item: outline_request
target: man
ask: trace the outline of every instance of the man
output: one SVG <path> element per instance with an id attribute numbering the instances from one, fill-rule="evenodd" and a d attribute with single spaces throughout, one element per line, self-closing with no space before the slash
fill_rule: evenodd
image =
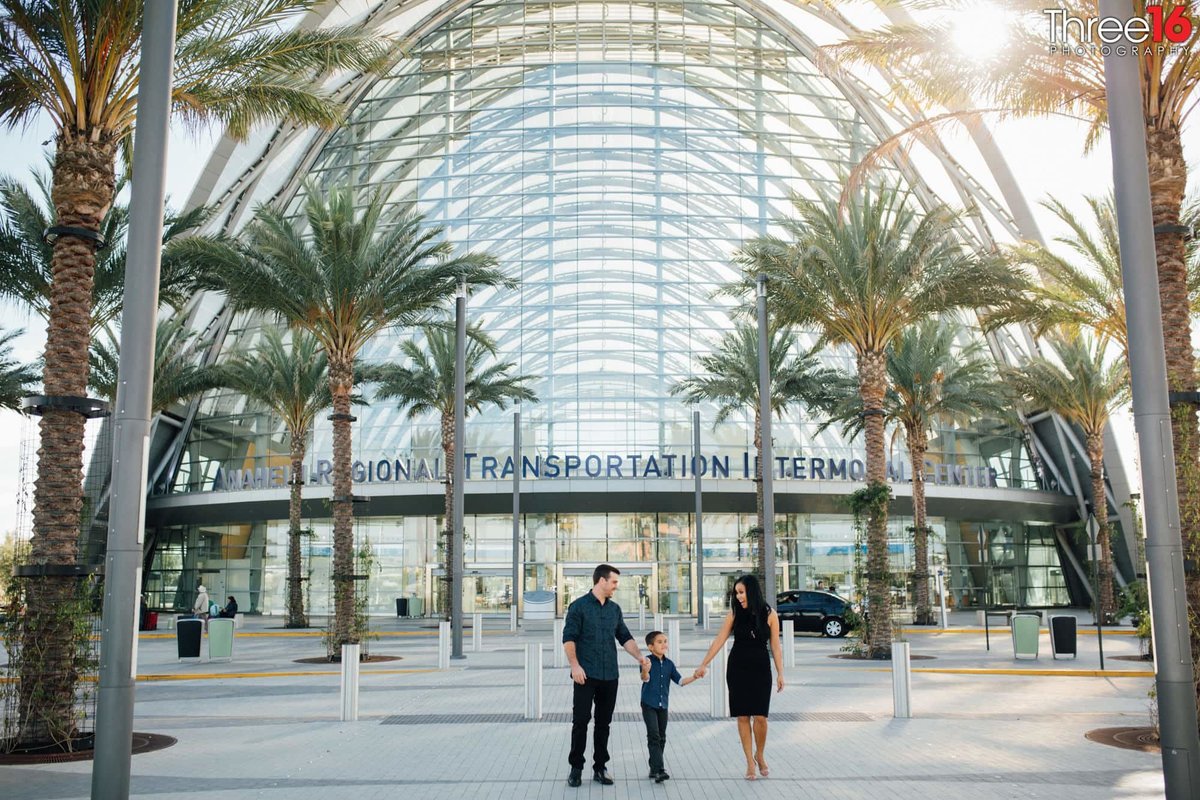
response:
<path id="1" fill-rule="evenodd" d="M 570 603 L 564 624 L 563 645 L 574 683 L 573 713 L 568 785 L 574 787 L 581 785 L 588 724 L 595 705 L 593 780 L 604 785 L 612 785 L 614 780 L 605 768 L 609 759 L 608 744 L 610 726 L 618 692 L 618 670 L 614 639 L 640 664 L 647 662 L 624 622 L 620 607 L 611 599 L 619 584 L 619 569 L 602 563 L 593 572 L 593 590 Z"/>

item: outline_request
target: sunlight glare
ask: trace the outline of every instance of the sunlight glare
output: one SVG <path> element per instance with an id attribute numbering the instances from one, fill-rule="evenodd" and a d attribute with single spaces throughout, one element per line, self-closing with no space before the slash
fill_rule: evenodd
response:
<path id="1" fill-rule="evenodd" d="M 1013 20 L 1010 12 L 992 3 L 982 2 L 949 12 L 955 16 L 951 26 L 954 47 L 971 61 L 984 62 L 995 56 L 1008 42 L 1010 30 Z"/>

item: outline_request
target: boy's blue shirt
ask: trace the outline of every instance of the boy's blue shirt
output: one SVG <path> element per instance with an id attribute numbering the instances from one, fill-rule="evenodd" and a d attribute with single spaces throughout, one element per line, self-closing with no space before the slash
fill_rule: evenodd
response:
<path id="1" fill-rule="evenodd" d="M 680 685 L 682 676 L 676 667 L 673 661 L 666 657 L 660 659 L 652 654 L 649 657 L 651 663 L 649 675 L 649 680 L 642 683 L 641 703 L 652 708 L 668 709 L 668 700 L 671 680 Z"/>

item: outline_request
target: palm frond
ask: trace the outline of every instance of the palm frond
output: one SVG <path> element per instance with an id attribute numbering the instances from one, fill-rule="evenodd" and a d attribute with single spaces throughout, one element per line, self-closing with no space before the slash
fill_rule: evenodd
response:
<path id="1" fill-rule="evenodd" d="M 0 408 L 20 410 L 22 399 L 32 393 L 41 380 L 40 371 L 36 365 L 22 363 L 13 358 L 11 342 L 24 332 L 19 330 L 5 332 L 0 329 Z"/>

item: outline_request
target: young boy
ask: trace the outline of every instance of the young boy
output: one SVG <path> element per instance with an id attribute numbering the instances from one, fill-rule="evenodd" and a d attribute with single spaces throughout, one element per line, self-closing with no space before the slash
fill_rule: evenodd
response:
<path id="1" fill-rule="evenodd" d="M 650 654 L 647 662 L 642 665 L 642 679 L 641 706 L 646 727 L 649 753 L 649 778 L 660 783 L 671 777 L 665 772 L 663 757 L 668 716 L 668 699 L 671 680 L 682 686 L 697 680 L 697 675 L 683 678 L 676 666 L 666 655 L 668 647 L 668 638 L 662 631 L 652 631 L 645 637 Z"/>

